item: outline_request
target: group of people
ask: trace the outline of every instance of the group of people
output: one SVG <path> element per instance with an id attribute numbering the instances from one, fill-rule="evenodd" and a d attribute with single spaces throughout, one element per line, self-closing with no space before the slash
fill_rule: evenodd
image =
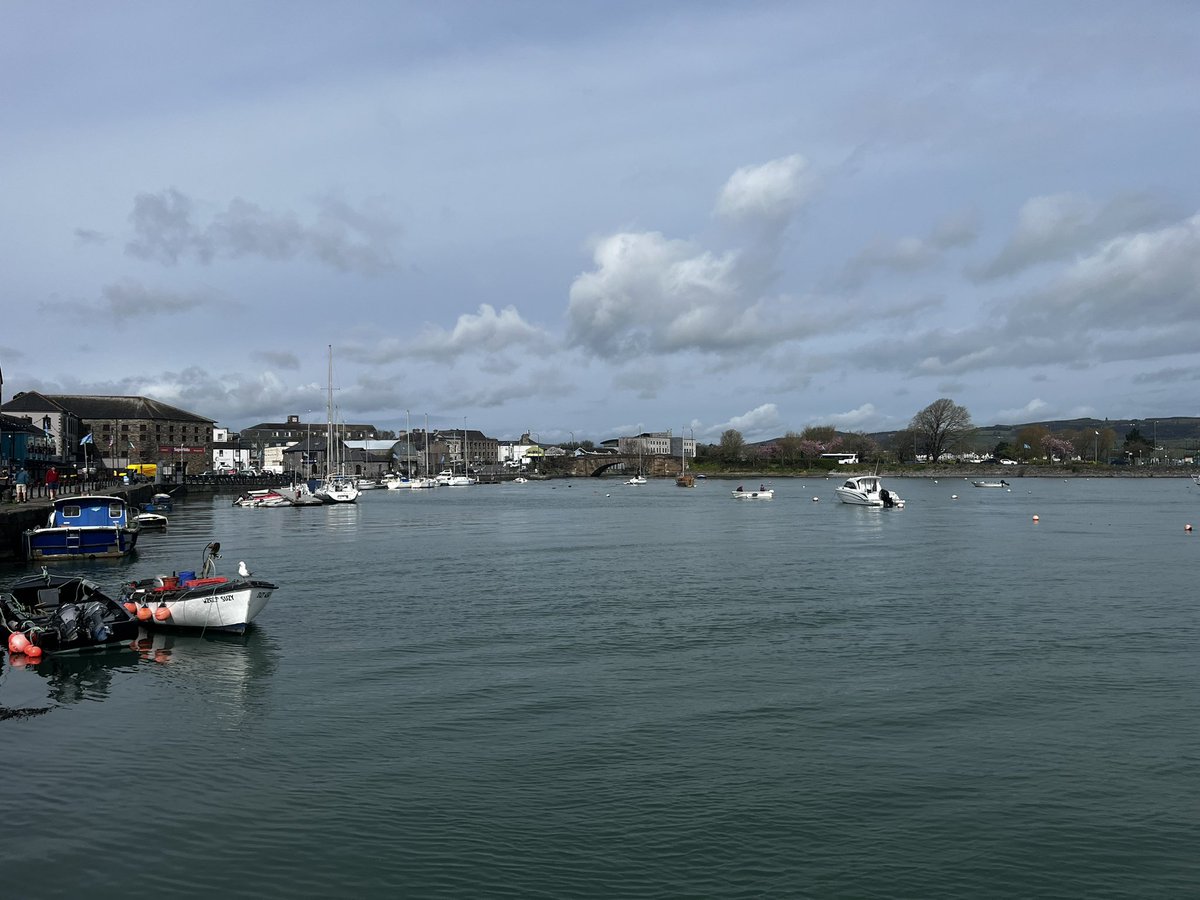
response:
<path id="1" fill-rule="evenodd" d="M 31 476 L 28 470 L 20 465 L 13 476 L 14 502 L 18 503 L 29 502 L 29 488 L 31 484 Z M 45 474 L 44 481 L 49 499 L 53 501 L 57 498 L 59 483 L 59 474 L 55 467 L 51 466 Z"/>

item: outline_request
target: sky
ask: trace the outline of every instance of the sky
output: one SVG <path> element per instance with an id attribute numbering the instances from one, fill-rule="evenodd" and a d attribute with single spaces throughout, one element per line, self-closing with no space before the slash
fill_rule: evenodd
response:
<path id="1" fill-rule="evenodd" d="M 529 432 L 544 443 L 670 430 L 715 443 L 731 427 L 753 442 L 818 425 L 870 432 L 904 428 L 919 409 L 944 396 L 966 407 L 977 426 L 1090 416 L 1114 420 L 1196 414 L 1200 335 L 1200 5 L 1188 2 L 1003 3 L 510 0 L 503 2 L 84 2 L 0 4 L 0 238 L 4 297 L 0 336 L 3 400 L 20 391 L 145 395 L 239 428 L 296 415 L 314 424 L 334 420 L 388 428 L 465 426 L 504 440 Z"/>

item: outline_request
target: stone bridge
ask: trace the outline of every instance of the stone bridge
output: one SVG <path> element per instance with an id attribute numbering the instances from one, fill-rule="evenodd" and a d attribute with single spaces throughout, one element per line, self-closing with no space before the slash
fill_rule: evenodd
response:
<path id="1" fill-rule="evenodd" d="M 648 477 L 673 477 L 681 473 L 681 463 L 678 457 L 667 455 L 625 455 L 597 454 L 546 459 L 548 469 L 553 467 L 553 471 L 578 477 L 601 477 L 607 475 L 634 475 L 641 469 L 642 473 Z"/>

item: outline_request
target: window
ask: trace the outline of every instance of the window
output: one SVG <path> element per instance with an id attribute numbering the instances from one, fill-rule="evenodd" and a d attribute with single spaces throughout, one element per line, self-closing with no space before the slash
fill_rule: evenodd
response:
<path id="1" fill-rule="evenodd" d="M 81 507 L 78 505 L 67 505 L 62 507 L 62 516 L 65 518 L 78 518 L 81 514 Z"/>

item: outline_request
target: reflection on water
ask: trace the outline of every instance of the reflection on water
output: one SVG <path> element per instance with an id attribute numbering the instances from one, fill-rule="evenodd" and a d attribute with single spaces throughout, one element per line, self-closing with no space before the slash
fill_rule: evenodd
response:
<path id="1" fill-rule="evenodd" d="M 138 666 L 138 658 L 127 646 L 88 654 L 73 654 L 45 657 L 35 665 L 30 664 L 26 666 L 47 681 L 47 697 L 54 705 L 63 706 L 88 701 L 103 701 L 109 697 L 115 676 L 120 673 L 133 671 Z"/>

